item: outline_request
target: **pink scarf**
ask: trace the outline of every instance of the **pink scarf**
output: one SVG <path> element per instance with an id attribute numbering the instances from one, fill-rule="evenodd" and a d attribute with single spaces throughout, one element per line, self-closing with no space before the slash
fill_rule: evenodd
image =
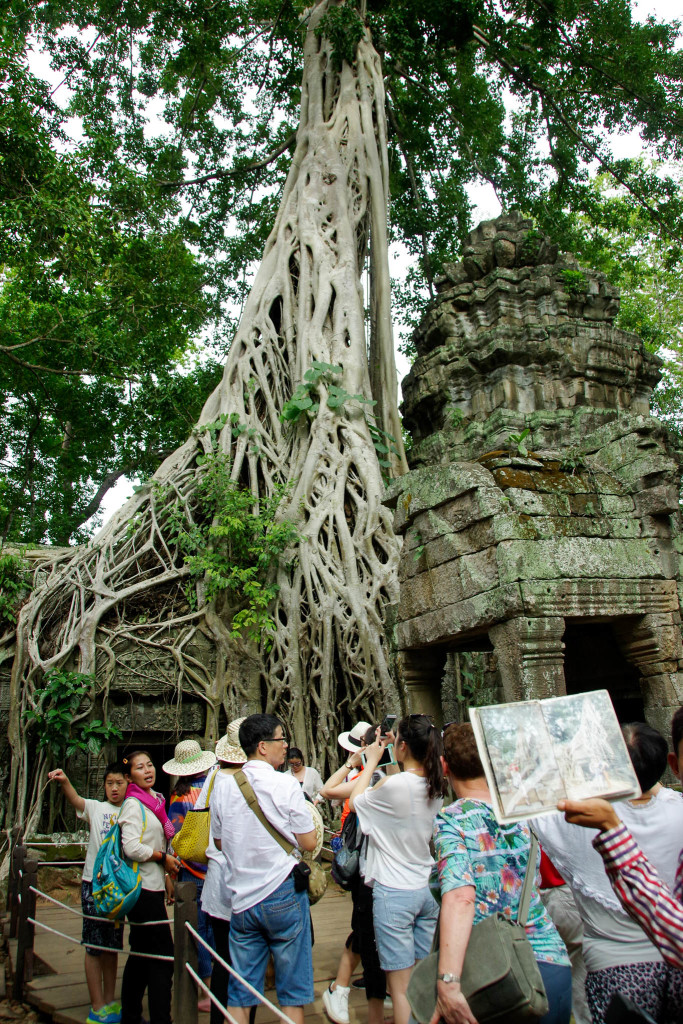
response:
<path id="1" fill-rule="evenodd" d="M 155 795 L 151 790 L 144 790 L 134 783 L 129 783 L 126 792 L 126 798 L 133 797 L 137 799 L 157 817 L 163 828 L 164 834 L 167 839 L 172 839 L 176 833 L 173 824 L 168 817 L 165 808 L 165 803 L 163 797 Z"/>

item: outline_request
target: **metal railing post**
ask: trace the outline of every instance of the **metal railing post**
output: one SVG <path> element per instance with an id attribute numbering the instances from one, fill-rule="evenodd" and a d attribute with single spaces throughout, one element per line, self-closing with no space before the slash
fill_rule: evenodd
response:
<path id="1" fill-rule="evenodd" d="M 188 923 L 196 930 L 198 917 L 196 895 L 196 884 L 190 881 L 175 882 L 174 925 L 174 971 L 173 994 L 173 1019 L 184 1024 L 197 1024 L 198 1016 L 198 993 L 194 982 L 185 967 L 187 962 L 196 972 L 198 968 L 197 945 L 185 928 Z"/>
<path id="2" fill-rule="evenodd" d="M 34 941 L 35 928 L 30 918 L 35 918 L 36 896 L 32 889 L 37 887 L 38 859 L 30 855 L 24 862 L 20 888 L 21 902 L 19 908 L 17 928 L 17 951 L 13 992 L 14 999 L 19 1001 L 23 999 L 25 983 L 31 980 L 33 975 Z"/>

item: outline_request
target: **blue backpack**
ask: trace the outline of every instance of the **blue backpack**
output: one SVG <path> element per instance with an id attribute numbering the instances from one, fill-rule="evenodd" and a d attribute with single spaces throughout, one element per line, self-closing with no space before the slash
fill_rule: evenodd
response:
<path id="1" fill-rule="evenodd" d="M 138 862 L 130 864 L 122 852 L 120 827 L 117 820 L 107 833 L 96 856 L 93 872 L 93 900 L 98 914 L 113 920 L 123 918 L 137 902 L 141 888 Z M 141 804 L 143 823 L 142 837 L 146 829 L 146 814 L 144 806 Z"/>

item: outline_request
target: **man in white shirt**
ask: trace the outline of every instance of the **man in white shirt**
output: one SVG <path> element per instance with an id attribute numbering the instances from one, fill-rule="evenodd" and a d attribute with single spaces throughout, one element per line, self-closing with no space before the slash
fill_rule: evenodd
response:
<path id="1" fill-rule="evenodd" d="M 307 890 L 297 891 L 292 873 L 298 862 L 296 855 L 287 853 L 271 835 L 249 806 L 233 776 L 219 775 L 211 799 L 211 828 L 216 846 L 224 853 L 227 884 L 232 893 L 232 916 L 230 930 L 230 955 L 234 969 L 258 991 L 263 992 L 269 954 L 274 958 L 277 997 L 283 1010 L 296 1024 L 304 1024 L 304 1005 L 314 1000 L 310 916 Z M 276 771 L 285 761 L 287 746 L 281 722 L 272 715 L 259 714 L 246 717 L 239 730 L 239 743 L 248 757 L 243 771 L 267 820 L 284 838 L 304 851 L 315 849 L 316 832 L 299 783 L 291 776 Z M 248 1024 L 249 1010 L 258 1000 L 238 981 L 230 981 L 228 1003 L 239 1024 Z"/>

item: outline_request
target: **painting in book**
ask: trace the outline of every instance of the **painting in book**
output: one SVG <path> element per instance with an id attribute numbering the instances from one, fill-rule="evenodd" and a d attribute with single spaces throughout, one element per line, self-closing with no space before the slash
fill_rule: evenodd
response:
<path id="1" fill-rule="evenodd" d="M 633 798 L 641 793 L 608 692 L 599 690 L 569 696 L 470 709 L 470 715 L 479 751 L 494 801 L 496 816 L 502 822 L 512 822 L 540 814 L 555 812 L 559 800 L 601 797 L 610 800 Z"/>

